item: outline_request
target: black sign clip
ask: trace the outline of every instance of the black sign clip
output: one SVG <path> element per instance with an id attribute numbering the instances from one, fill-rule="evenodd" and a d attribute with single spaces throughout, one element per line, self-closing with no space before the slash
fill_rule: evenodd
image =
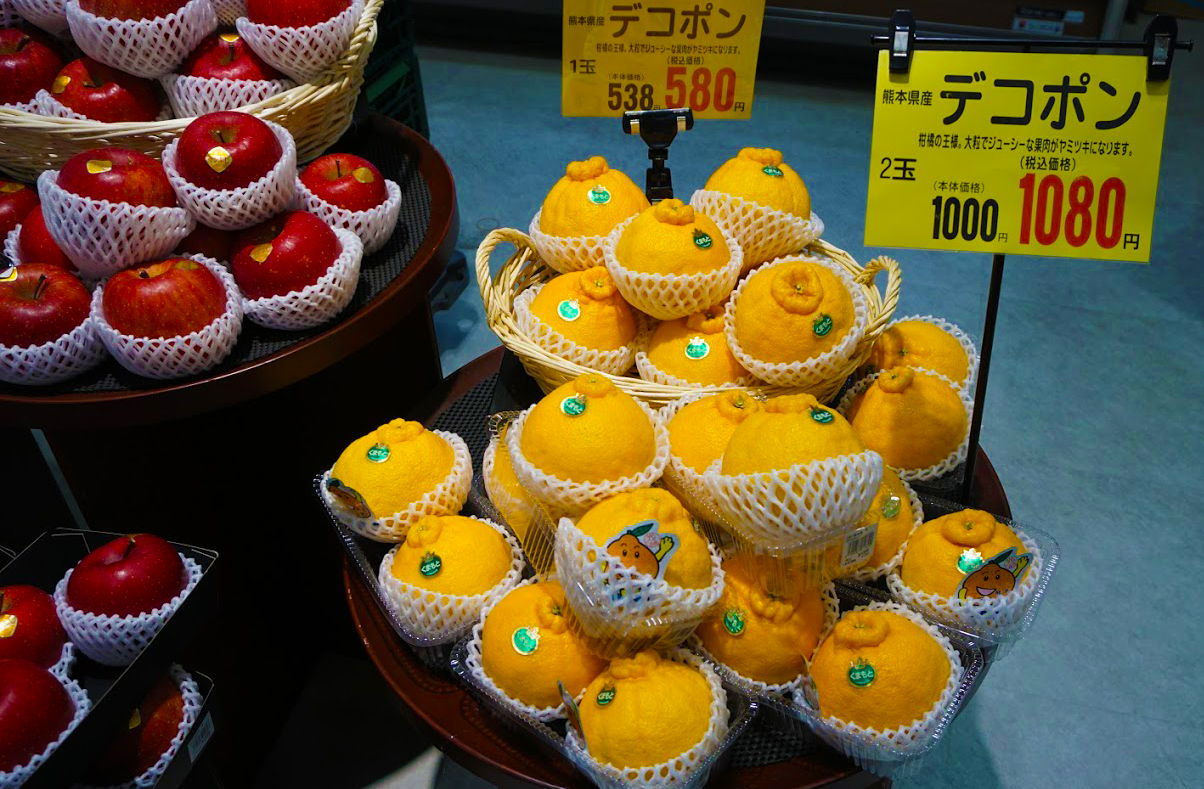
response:
<path id="1" fill-rule="evenodd" d="M 624 112 L 621 125 L 626 134 L 638 134 L 649 148 L 648 156 L 652 163 L 646 174 L 646 194 L 650 202 L 654 203 L 673 197 L 671 173 L 666 164 L 669 147 L 679 131 L 687 131 L 693 128 L 694 120 L 692 110 L 687 108 Z"/>
<path id="2" fill-rule="evenodd" d="M 913 53 L 915 48 L 916 30 L 916 25 L 913 13 L 909 10 L 903 9 L 896 9 L 890 20 L 890 42 L 889 71 L 893 73 L 907 73 L 910 68 Z"/>

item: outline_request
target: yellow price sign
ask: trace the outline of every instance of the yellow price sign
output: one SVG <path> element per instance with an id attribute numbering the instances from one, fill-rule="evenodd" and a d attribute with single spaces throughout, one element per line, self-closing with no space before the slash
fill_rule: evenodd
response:
<path id="1" fill-rule="evenodd" d="M 746 119 L 750 117 L 765 2 L 761 0 L 710 0 L 706 2 L 671 0 L 640 2 L 633 0 L 564 0 L 562 50 L 562 114 L 566 116 L 614 116 L 624 111 L 690 107 L 697 118 Z"/>
<path id="2" fill-rule="evenodd" d="M 1169 83 L 1146 81 L 1146 58 L 1134 56 L 916 51 L 908 73 L 890 73 L 886 51 L 879 55 L 865 239 L 866 245 L 1148 262 Z"/>

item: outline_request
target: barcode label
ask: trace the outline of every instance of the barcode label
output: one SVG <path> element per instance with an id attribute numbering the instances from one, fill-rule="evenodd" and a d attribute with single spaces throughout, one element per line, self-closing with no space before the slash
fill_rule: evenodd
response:
<path id="1" fill-rule="evenodd" d="M 841 569 L 843 569 L 867 560 L 872 554 L 876 536 L 877 524 L 875 524 L 859 529 L 847 535 L 844 539 L 840 565 Z"/>
<path id="2" fill-rule="evenodd" d="M 188 752 L 191 761 L 195 763 L 198 757 L 211 737 L 214 731 L 214 726 L 211 714 L 207 714 L 197 725 L 192 737 L 188 744 Z"/>

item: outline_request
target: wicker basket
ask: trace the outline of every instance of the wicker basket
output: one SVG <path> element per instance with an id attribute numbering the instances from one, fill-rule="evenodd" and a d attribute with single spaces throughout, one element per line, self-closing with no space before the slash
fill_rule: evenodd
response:
<path id="1" fill-rule="evenodd" d="M 519 330 L 513 307 L 515 297 L 524 290 L 558 275 L 539 259 L 530 236 L 518 230 L 498 229 L 486 236 L 477 251 L 476 270 L 488 325 L 506 347 L 516 354 L 543 391 L 548 392 L 581 374 L 594 371 L 550 354 Z M 899 263 L 888 257 L 877 257 L 863 268 L 845 252 L 819 239 L 810 248 L 832 258 L 848 272 L 861 288 L 867 300 L 869 318 L 866 332 L 854 355 L 841 369 L 840 373 L 817 386 L 804 389 L 766 385 L 746 388 L 770 396 L 807 391 L 826 403 L 837 394 L 844 382 L 868 357 L 872 345 L 890 321 L 897 305 L 901 283 Z M 659 384 L 633 377 L 607 375 L 621 389 L 656 408 L 691 392 L 719 389 L 715 387 L 685 387 Z M 499 244 L 513 244 L 517 250 L 502 266 L 495 279 L 491 274 L 490 257 Z M 874 285 L 875 275 L 882 270 L 888 274 L 884 296 Z"/>
<path id="2" fill-rule="evenodd" d="M 103 123 L 95 121 L 53 118 L 0 107 L 0 170 L 17 179 L 32 182 L 42 170 L 55 169 L 72 156 L 88 149 L 105 146 L 116 146 L 138 150 L 158 158 L 166 144 L 180 135 L 191 118 L 141 123 Z M 337 140 L 350 125 L 357 97 L 363 82 L 364 69 L 377 37 L 376 19 L 384 0 L 366 0 L 363 14 L 355 30 L 347 52 L 329 70 L 312 82 L 304 84 L 242 109 L 263 119 L 273 121 L 288 129 L 296 141 L 299 162 L 313 159 Z"/>

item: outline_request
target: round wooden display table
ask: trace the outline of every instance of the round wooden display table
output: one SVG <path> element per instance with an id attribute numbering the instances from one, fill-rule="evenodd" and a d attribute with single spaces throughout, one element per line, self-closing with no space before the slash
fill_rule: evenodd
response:
<path id="1" fill-rule="evenodd" d="M 501 787 L 562 787 L 576 789 L 593 785 L 565 759 L 534 738 L 499 719 L 449 673 L 425 666 L 397 636 L 370 589 L 345 557 L 342 565 L 345 594 L 356 628 L 372 661 L 402 701 L 408 718 L 443 752 L 485 780 Z M 752 730 L 733 746 L 725 769 L 714 773 L 708 786 L 747 789 L 808 789 L 815 787 L 859 788 L 890 785 L 824 746 L 803 755 L 771 763 L 773 750 L 790 751 L 788 736 L 762 733 L 754 747 L 740 747 Z M 478 358 L 450 377 L 409 415 L 430 425 L 447 413 L 472 424 L 499 410 L 523 407 L 541 396 L 515 358 L 499 349 Z M 1002 516 L 1011 517 L 1006 497 L 991 463 L 980 450 L 975 481 L 976 505 Z M 481 436 L 463 436 L 475 455 L 480 451 Z"/>

